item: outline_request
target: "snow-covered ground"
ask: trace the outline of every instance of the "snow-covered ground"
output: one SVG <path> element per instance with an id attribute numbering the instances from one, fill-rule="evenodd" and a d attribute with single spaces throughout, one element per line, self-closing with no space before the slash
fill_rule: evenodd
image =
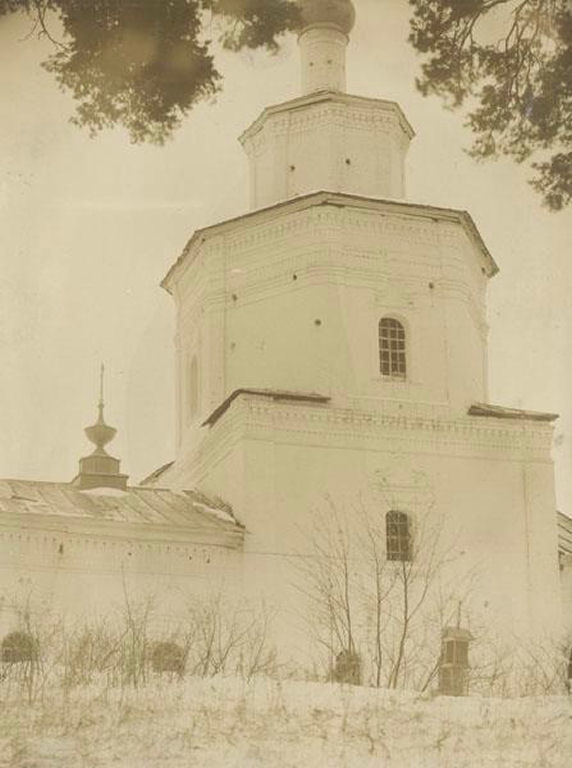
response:
<path id="1" fill-rule="evenodd" d="M 240 679 L 217 678 L 150 684 L 141 689 L 77 688 L 65 697 L 61 691 L 48 693 L 30 706 L 13 700 L 0 702 L 0 765 L 12 768 L 70 768 L 110 766 L 117 768 L 297 768 L 484 768 L 488 766 L 569 768 L 572 764 L 572 699 L 565 697 L 526 698 L 513 700 L 474 698 L 458 699 L 421 697 L 417 695 L 327 684 L 257 679 L 248 683 Z"/>

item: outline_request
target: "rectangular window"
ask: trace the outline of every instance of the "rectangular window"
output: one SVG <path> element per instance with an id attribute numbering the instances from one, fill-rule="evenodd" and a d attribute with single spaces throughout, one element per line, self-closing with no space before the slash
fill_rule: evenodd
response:
<path id="1" fill-rule="evenodd" d="M 402 512 L 391 511 L 386 514 L 386 549 L 387 559 L 391 561 L 397 561 L 408 562 L 412 560 L 410 527 L 408 515 Z"/>
<path id="2" fill-rule="evenodd" d="M 405 330 L 402 324 L 393 318 L 385 318 L 381 320 L 379 324 L 379 343 L 380 371 L 383 376 L 405 379 L 406 375 L 406 349 Z"/>

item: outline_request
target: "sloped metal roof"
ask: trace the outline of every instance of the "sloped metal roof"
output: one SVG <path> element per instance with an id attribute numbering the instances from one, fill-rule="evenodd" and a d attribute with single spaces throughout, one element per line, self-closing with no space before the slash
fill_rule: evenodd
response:
<path id="1" fill-rule="evenodd" d="M 44 516 L 48 518 L 63 520 L 82 520 L 86 521 L 159 528 L 163 530 L 174 529 L 200 533 L 240 533 L 243 529 L 233 516 L 230 508 L 222 502 L 213 500 L 196 491 L 177 491 L 151 487 L 129 487 L 126 492 L 105 488 L 82 491 L 68 483 L 60 483 L 10 479 L 0 481 L 0 523 L 3 516 Z"/>
<path id="2" fill-rule="evenodd" d="M 153 485 L 165 472 L 173 466 L 174 461 L 169 461 L 156 469 L 150 474 L 141 481 L 140 485 L 145 486 L 149 485 Z"/>
<path id="3" fill-rule="evenodd" d="M 569 517 L 558 511 L 558 544 L 559 552 L 563 555 L 572 556 L 572 518 Z"/>
<path id="4" fill-rule="evenodd" d="M 327 396 L 316 393 L 294 392 L 296 391 L 253 388 L 240 388 L 233 391 L 208 417 L 201 426 L 213 426 L 224 413 L 228 410 L 235 399 L 243 394 L 264 397 L 279 401 L 310 402 L 324 404 L 329 402 L 331 398 Z"/>
<path id="5" fill-rule="evenodd" d="M 468 414 L 472 416 L 489 417 L 504 419 L 529 420 L 533 421 L 552 422 L 559 418 L 558 414 L 524 410 L 489 404 L 477 403 L 470 406 Z"/>

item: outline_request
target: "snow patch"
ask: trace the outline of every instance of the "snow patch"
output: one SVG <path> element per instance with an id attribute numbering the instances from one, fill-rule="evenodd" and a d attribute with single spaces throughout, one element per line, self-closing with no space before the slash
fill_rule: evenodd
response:
<path id="1" fill-rule="evenodd" d="M 168 681 L 157 677 L 142 688 L 111 688 L 104 683 L 72 689 L 49 688 L 30 706 L 23 691 L 18 700 L 0 689 L 4 711 L 0 727 L 0 751 L 11 765 L 68 768 L 114 765 L 118 768 L 230 768 L 483 768 L 539 768 L 569 768 L 572 751 L 572 700 L 566 696 L 517 699 L 451 698 L 323 683 L 217 677 Z"/>
<path id="2" fill-rule="evenodd" d="M 129 491 L 124 491 L 120 489 L 105 487 L 100 487 L 80 491 L 84 494 L 96 496 L 119 497 L 124 497 L 129 495 Z"/>
<path id="3" fill-rule="evenodd" d="M 236 520 L 232 515 L 225 511 L 219 508 L 214 508 L 204 503 L 193 500 L 193 506 L 197 507 L 208 514 L 226 522 L 230 522 L 236 524 Z"/>

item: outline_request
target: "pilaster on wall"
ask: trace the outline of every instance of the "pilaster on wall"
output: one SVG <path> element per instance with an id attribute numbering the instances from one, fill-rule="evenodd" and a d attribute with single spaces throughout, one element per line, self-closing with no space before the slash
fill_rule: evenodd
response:
<path id="1" fill-rule="evenodd" d="M 561 581 L 560 588 L 560 593 L 562 609 L 562 616 L 564 633 L 567 638 L 572 638 L 572 555 L 564 555 L 560 561 L 560 577 Z"/>
<path id="2" fill-rule="evenodd" d="M 558 534 L 555 517 L 556 503 L 554 487 L 554 469 L 552 463 L 532 463 L 523 456 L 522 473 L 522 491 L 524 499 L 526 535 L 525 547 L 527 564 L 527 585 L 529 596 L 529 604 L 530 620 L 536 622 L 539 627 L 552 626 L 557 622 L 561 625 L 563 620 L 560 587 L 558 555 Z"/>

